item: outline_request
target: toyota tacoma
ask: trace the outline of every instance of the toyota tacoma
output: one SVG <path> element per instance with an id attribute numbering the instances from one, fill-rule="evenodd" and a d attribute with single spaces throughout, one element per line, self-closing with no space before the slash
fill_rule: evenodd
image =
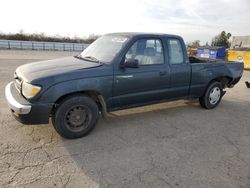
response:
<path id="1" fill-rule="evenodd" d="M 188 57 L 185 44 L 183 40 L 180 36 L 164 34 L 130 33 L 114 33 L 102 36 L 90 45 L 80 54 L 76 56 L 31 63 L 23 65 L 17 68 L 14 74 L 14 80 L 7 85 L 5 89 L 5 93 L 7 101 L 12 113 L 17 120 L 24 124 L 44 124 L 48 123 L 50 118 L 55 130 L 62 136 L 68 138 L 78 138 L 87 135 L 96 125 L 100 114 L 105 116 L 108 112 L 151 104 L 182 99 L 191 99 L 195 98 L 199 99 L 200 105 L 206 109 L 213 109 L 219 104 L 225 92 L 225 88 L 231 88 L 239 81 L 242 76 L 244 67 L 242 63 L 219 61 L 214 62 L 194 57 Z"/>

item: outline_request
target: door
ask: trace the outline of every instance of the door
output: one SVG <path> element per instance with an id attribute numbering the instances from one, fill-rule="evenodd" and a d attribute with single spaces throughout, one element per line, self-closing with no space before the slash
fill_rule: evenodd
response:
<path id="1" fill-rule="evenodd" d="M 170 72 L 171 77 L 170 80 L 170 85 L 171 89 L 168 95 L 172 98 L 181 98 L 186 97 L 189 95 L 189 91 L 191 76 L 191 67 L 190 63 L 185 60 L 186 55 L 185 57 L 184 53 L 186 53 L 184 49 L 184 45 L 179 38 L 170 38 L 167 40 L 168 56 L 168 60 L 170 67 Z"/>
<path id="2" fill-rule="evenodd" d="M 115 69 L 114 75 L 113 98 L 113 108 L 121 108 L 131 106 L 136 106 L 140 104 L 147 103 L 163 99 L 168 89 L 170 84 L 169 67 L 165 63 L 164 52 L 162 42 L 160 39 L 154 38 L 149 38 L 145 39 L 140 39 L 134 42 L 125 55 L 122 61 L 126 61 L 128 59 L 137 59 L 139 64 L 139 68 L 121 68 Z"/>

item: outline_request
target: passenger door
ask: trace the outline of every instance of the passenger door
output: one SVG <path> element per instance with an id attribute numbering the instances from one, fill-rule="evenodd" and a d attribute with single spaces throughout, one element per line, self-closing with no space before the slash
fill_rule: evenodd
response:
<path id="1" fill-rule="evenodd" d="M 190 83 L 191 77 L 191 67 L 190 62 L 186 61 L 184 53 L 186 53 L 185 49 L 184 44 L 181 39 L 175 38 L 168 38 L 167 40 L 168 56 L 168 60 L 170 67 L 171 76 L 170 80 L 170 85 L 171 89 L 168 95 L 172 98 L 180 98 L 188 96 L 189 92 Z"/>
<path id="2" fill-rule="evenodd" d="M 113 108 L 119 108 L 133 106 L 137 106 L 138 104 L 147 103 L 163 99 L 170 85 L 169 67 L 165 65 L 164 49 L 162 44 L 162 40 L 157 38 L 149 38 L 145 39 L 140 39 L 134 42 L 125 55 L 122 61 L 126 61 L 126 59 L 137 59 L 139 63 L 139 68 L 120 68 L 115 69 L 114 75 L 113 98 Z"/>

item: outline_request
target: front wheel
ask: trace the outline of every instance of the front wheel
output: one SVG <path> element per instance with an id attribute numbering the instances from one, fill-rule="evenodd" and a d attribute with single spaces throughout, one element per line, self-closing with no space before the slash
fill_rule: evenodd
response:
<path id="1" fill-rule="evenodd" d="M 212 82 L 208 87 L 206 90 L 204 95 L 203 96 L 199 98 L 200 105 L 204 108 L 208 109 L 212 109 L 216 107 L 220 102 L 223 95 L 223 91 L 222 86 L 220 82 Z"/>
<path id="2" fill-rule="evenodd" d="M 95 101 L 94 101 L 90 98 L 86 96 L 78 95 L 79 96 L 74 96 L 67 98 L 61 102 L 52 117 L 52 122 L 55 129 L 62 137 L 73 139 L 74 138 L 79 138 L 84 136 L 91 132 L 97 123 L 99 111 L 98 107 Z"/>

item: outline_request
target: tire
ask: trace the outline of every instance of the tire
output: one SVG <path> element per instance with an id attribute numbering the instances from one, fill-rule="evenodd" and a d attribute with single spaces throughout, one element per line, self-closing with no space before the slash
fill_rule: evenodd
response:
<path id="1" fill-rule="evenodd" d="M 216 107 L 220 102 L 223 95 L 223 91 L 221 83 L 215 81 L 210 84 L 206 90 L 203 96 L 199 98 L 200 105 L 204 108 L 207 109 L 212 109 Z"/>
<path id="2" fill-rule="evenodd" d="M 58 134 L 65 138 L 73 139 L 78 138 L 85 136 L 91 132 L 94 128 L 97 123 L 99 114 L 99 110 L 97 105 L 95 101 L 88 97 L 83 95 L 76 95 L 67 98 L 62 101 L 61 102 L 57 108 L 52 116 L 52 123 L 54 127 Z"/>

